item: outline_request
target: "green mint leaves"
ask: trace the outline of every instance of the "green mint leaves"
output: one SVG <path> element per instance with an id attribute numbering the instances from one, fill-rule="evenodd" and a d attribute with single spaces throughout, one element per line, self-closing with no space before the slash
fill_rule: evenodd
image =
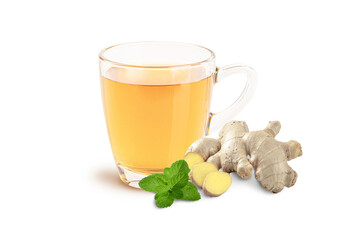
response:
<path id="1" fill-rule="evenodd" d="M 196 186 L 191 182 L 189 182 L 189 175 L 190 170 L 186 161 L 184 160 L 179 160 L 172 164 L 170 168 L 164 168 L 164 174 L 155 174 L 148 176 L 144 178 L 139 182 L 139 186 L 143 189 L 147 191 L 156 193 L 154 198 L 156 201 L 156 206 L 160 208 L 168 207 L 172 205 L 175 199 L 193 201 L 199 200 L 201 197 L 198 191 Z"/>
<path id="2" fill-rule="evenodd" d="M 165 176 L 162 174 L 154 174 L 144 178 L 139 182 L 139 186 L 143 189 L 150 192 L 164 192 L 169 190 L 168 186 L 167 185 Z"/>

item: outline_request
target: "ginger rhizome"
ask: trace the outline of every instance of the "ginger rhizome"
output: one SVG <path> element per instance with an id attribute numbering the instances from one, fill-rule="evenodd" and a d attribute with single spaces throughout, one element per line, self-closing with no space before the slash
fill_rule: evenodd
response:
<path id="1" fill-rule="evenodd" d="M 221 148 L 221 144 L 219 140 L 211 138 L 206 137 L 198 140 L 193 143 L 188 149 L 183 159 L 187 162 L 190 169 L 195 165 L 201 163 L 205 161 L 211 156 L 218 152 Z"/>
<path id="2" fill-rule="evenodd" d="M 204 163 L 196 164 L 196 165 L 192 167 L 190 174 L 190 178 L 193 183 L 198 187 L 202 188 L 204 180 L 209 173 L 216 171 L 218 172 L 218 171 L 217 167 L 213 164 L 208 162 L 202 162 Z"/>
<path id="3" fill-rule="evenodd" d="M 218 171 L 215 171 L 208 173 L 204 180 L 202 188 L 205 194 L 211 197 L 216 197 L 221 195 L 228 190 L 231 185 L 232 181 L 230 174 L 225 172 Z"/>
<path id="4" fill-rule="evenodd" d="M 195 142 L 197 146 L 202 146 L 202 152 L 209 153 L 201 157 L 214 164 L 219 170 L 221 167 L 224 172 L 236 172 L 241 178 L 245 179 L 249 178 L 255 168 L 255 176 L 262 186 L 268 190 L 274 193 L 280 192 L 285 186 L 290 187 L 294 185 L 297 179 L 297 173 L 288 165 L 287 161 L 302 155 L 301 145 L 297 142 L 292 140 L 288 142 L 281 142 L 276 140 L 275 136 L 279 133 L 281 126 L 279 121 L 271 121 L 266 128 L 260 131 L 249 132 L 247 124 L 241 121 L 233 121 L 224 125 L 220 132 L 218 141 L 221 145 L 220 151 L 214 152 L 214 145 L 209 147 L 213 149 L 207 151 L 207 142 L 210 142 L 210 137 L 205 141 L 201 139 Z M 217 141 L 211 141 L 214 143 Z"/>

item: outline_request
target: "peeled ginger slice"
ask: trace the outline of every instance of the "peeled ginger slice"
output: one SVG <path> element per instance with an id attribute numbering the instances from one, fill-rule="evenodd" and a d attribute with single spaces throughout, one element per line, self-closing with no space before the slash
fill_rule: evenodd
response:
<path id="1" fill-rule="evenodd" d="M 213 164 L 208 162 L 202 162 L 204 163 L 195 164 L 191 170 L 190 175 L 191 181 L 197 186 L 201 188 L 203 185 L 204 180 L 209 173 L 217 171 L 218 173 L 218 171 L 217 167 Z"/>
<path id="2" fill-rule="evenodd" d="M 216 197 L 221 195 L 228 190 L 231 185 L 232 181 L 230 174 L 225 172 L 216 171 L 208 173 L 205 178 L 203 183 L 203 187 L 202 187 L 204 192 L 207 196 Z"/>
<path id="3" fill-rule="evenodd" d="M 184 157 L 184 159 L 187 163 L 190 169 L 192 169 L 196 164 L 203 163 L 204 161 L 204 160 L 198 153 L 190 152 Z"/>

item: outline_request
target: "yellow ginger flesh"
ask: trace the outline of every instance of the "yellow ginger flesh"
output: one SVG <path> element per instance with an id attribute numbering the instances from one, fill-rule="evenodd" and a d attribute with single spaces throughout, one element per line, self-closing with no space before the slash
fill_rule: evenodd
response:
<path id="1" fill-rule="evenodd" d="M 189 153 L 185 155 L 184 159 L 187 163 L 190 169 L 192 169 L 194 165 L 201 163 L 203 163 L 205 161 L 198 153 L 190 152 Z"/>
<path id="2" fill-rule="evenodd" d="M 196 186 L 200 187 L 204 186 L 203 185 L 204 180 L 209 173 L 216 171 L 218 172 L 218 170 L 216 166 L 214 164 L 206 162 L 204 162 L 194 166 L 191 170 L 190 175 L 191 180 Z"/>
<path id="3" fill-rule="evenodd" d="M 215 171 L 217 172 L 212 172 L 208 174 L 207 175 L 203 183 L 203 187 L 202 187 L 205 194 L 212 197 L 216 197 L 221 195 L 228 190 L 231 185 L 232 181 L 230 174 L 225 172 Z"/>

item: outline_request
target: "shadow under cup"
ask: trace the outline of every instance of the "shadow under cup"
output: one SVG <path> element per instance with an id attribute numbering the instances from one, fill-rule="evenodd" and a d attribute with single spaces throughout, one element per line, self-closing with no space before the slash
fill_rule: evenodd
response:
<path id="1" fill-rule="evenodd" d="M 239 113 L 251 97 L 255 89 L 256 83 L 255 71 L 246 66 L 232 65 L 221 68 L 217 68 L 215 64 L 215 54 L 210 50 L 200 46 L 190 44 L 169 42 L 139 42 L 116 45 L 105 49 L 99 54 L 103 105 L 111 147 L 122 181 L 133 187 L 138 187 L 138 182 L 145 176 L 155 173 L 162 173 L 164 168 L 169 166 L 174 162 L 183 158 L 186 151 L 193 142 L 219 127 Z M 221 79 L 235 73 L 247 74 L 247 81 L 238 98 L 233 104 L 221 112 L 216 114 L 210 113 L 210 105 L 213 85 Z"/>

